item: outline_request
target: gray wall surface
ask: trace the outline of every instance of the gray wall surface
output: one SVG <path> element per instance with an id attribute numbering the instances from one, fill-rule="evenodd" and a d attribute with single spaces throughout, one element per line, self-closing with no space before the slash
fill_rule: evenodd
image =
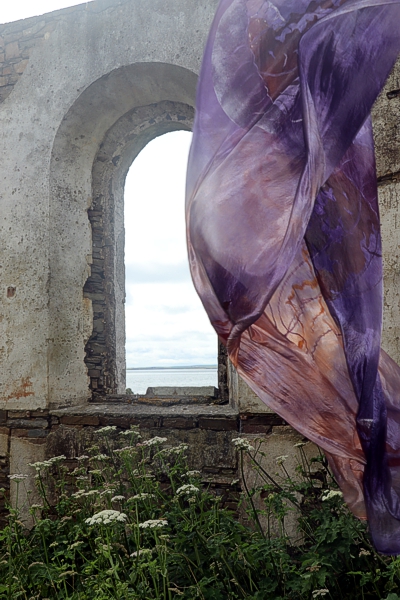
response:
<path id="1" fill-rule="evenodd" d="M 31 410 L 80 404 L 90 398 L 88 367 L 85 363 L 85 348 L 93 332 L 93 305 L 96 299 L 83 293 L 94 259 L 92 229 L 87 210 L 93 205 L 93 170 L 107 136 L 120 120 L 139 107 L 157 106 L 165 102 L 194 108 L 196 82 L 205 41 L 218 0 L 98 0 L 38 17 L 0 26 L 0 154 L 0 193 L 1 209 L 0 232 L 1 261 L 0 278 L 0 403 L 3 410 Z M 400 89 L 398 66 L 373 110 L 383 231 L 385 274 L 385 304 L 383 346 L 396 361 L 400 359 L 399 270 L 400 233 L 398 229 L 400 160 L 399 137 L 400 95 L 386 93 Z M 123 341 L 123 291 L 115 290 L 112 311 L 119 328 L 117 334 L 119 354 L 116 358 L 117 392 L 123 387 Z M 257 412 L 268 410 L 230 369 L 233 404 Z M 113 243 L 123 235 L 123 219 L 119 208 L 110 235 Z M 128 144 L 123 159 L 127 165 L 142 148 Z M 153 137 L 165 131 L 165 120 L 150 133 Z M 119 188 L 109 193 L 120 197 L 124 178 L 119 176 Z M 117 256 L 110 257 L 118 280 Z"/>

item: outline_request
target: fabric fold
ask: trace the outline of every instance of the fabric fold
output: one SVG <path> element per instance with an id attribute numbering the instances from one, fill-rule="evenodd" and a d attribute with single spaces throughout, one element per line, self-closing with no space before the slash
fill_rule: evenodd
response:
<path id="1" fill-rule="evenodd" d="M 400 51 L 400 0 L 275 0 L 221 0 L 209 35 L 199 80 L 193 141 L 188 164 L 186 213 L 189 262 L 194 283 L 212 323 L 240 374 L 265 403 L 325 451 L 350 508 L 361 518 L 368 518 L 373 541 L 381 553 L 400 554 L 399 448 L 400 444 L 399 367 L 379 348 L 382 323 L 382 265 L 378 202 L 370 111 Z"/>

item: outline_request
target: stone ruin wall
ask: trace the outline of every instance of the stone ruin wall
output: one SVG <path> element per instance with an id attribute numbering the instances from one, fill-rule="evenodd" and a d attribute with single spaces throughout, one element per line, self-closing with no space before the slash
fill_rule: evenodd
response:
<path id="1" fill-rule="evenodd" d="M 56 390 L 52 396 L 49 381 L 45 384 L 50 391 L 47 397 L 39 401 L 31 379 L 23 375 L 10 405 L 9 394 L 0 395 L 0 487 L 10 488 L 8 474 L 29 471 L 26 463 L 65 453 L 72 468 L 85 440 L 89 439 L 96 428 L 112 424 L 124 430 L 131 425 L 140 425 L 144 438 L 162 434 L 172 442 L 189 444 L 189 461 L 192 467 L 202 471 L 204 479 L 219 493 L 224 494 L 227 503 L 235 502 L 240 486 L 231 486 L 232 480 L 238 479 L 238 464 L 231 440 L 241 434 L 251 439 L 261 436 L 266 439 L 269 451 L 268 466 L 273 468 L 275 455 L 290 455 L 286 468 L 293 473 L 297 461 L 293 445 L 302 438 L 276 415 L 270 412 L 238 377 L 232 366 L 222 359 L 219 364 L 220 382 L 224 404 L 206 404 L 194 401 L 186 405 L 153 398 L 131 399 L 93 395 L 89 390 L 90 379 L 93 392 L 103 385 L 103 372 L 96 366 L 107 360 L 107 347 L 101 348 L 92 363 L 81 347 L 80 353 L 83 375 L 75 377 L 73 371 L 65 378 L 72 388 L 79 377 L 88 383 L 86 396 L 68 401 L 64 393 Z M 113 35 L 120 22 L 123 29 L 130 8 L 162 12 L 164 2 L 153 0 L 146 6 L 143 0 L 99 0 L 41 16 L 0 26 L 0 113 L 4 104 L 9 112 L 16 91 L 31 60 L 31 68 L 39 71 L 47 61 L 42 58 L 49 43 L 62 45 L 74 22 L 85 21 L 89 38 L 97 33 L 90 30 L 88 16 L 103 26 L 101 33 Z M 374 108 L 373 117 L 377 156 L 377 170 L 382 217 L 385 273 L 384 347 L 395 360 L 400 360 L 400 312 L 399 301 L 400 279 L 399 189 L 400 157 L 400 67 L 398 63 Z M 102 264 L 98 263 L 97 277 L 92 254 L 88 269 L 80 292 L 85 312 L 93 321 L 85 342 L 92 340 L 103 342 L 102 333 L 110 324 L 105 322 L 102 308 L 96 309 L 97 295 L 102 295 L 101 284 L 105 272 Z M 201 16 L 194 34 L 194 44 L 200 48 L 204 42 L 217 0 L 205 0 L 196 3 Z M 106 248 L 108 239 L 100 225 L 103 221 L 93 196 L 90 204 L 84 206 L 87 222 L 92 221 L 92 241 Z M 7 309 L 20 289 L 4 278 L 2 304 Z M 62 123 L 71 120 L 69 109 L 75 100 L 72 96 L 65 104 L 65 116 L 54 118 L 53 130 L 62 129 Z M 98 75 L 78 76 L 79 93 L 102 75 L 101 68 Z M 0 373 L 2 382 L 13 365 L 7 358 L 7 352 L 1 352 Z M 182 0 L 174 0 L 170 5 L 177 6 L 177 19 L 184 21 L 185 11 L 194 11 Z M 123 68 L 130 63 L 125 57 L 114 66 L 109 56 L 110 72 L 120 64 Z M 197 50 L 196 59 L 189 65 L 197 73 L 201 53 Z M 180 67 L 186 46 L 181 46 L 181 54 L 174 54 Z M 30 129 L 35 127 L 35 121 L 28 121 L 20 127 Z M 7 244 L 4 231 L 0 231 L 3 251 Z M 143 61 L 158 60 L 151 53 L 143 57 Z M 70 157 L 65 154 L 66 172 Z M 107 33 L 108 21 L 114 30 Z M 114 53 L 123 52 L 117 44 Z M 109 127 L 119 119 L 112 117 Z M 14 339 L 10 345 L 24 342 Z M 192 106 L 192 100 L 186 100 L 188 107 Z M 77 64 L 77 71 L 82 70 L 82 64 Z M 184 42 L 187 47 L 190 31 Z M 94 165 L 94 156 L 87 164 Z M 164 53 L 159 60 L 166 61 Z M 105 66 L 104 76 L 109 77 Z"/>

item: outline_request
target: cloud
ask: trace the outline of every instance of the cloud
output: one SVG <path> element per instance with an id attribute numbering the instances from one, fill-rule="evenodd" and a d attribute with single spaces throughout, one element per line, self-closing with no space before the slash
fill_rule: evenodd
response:
<path id="1" fill-rule="evenodd" d="M 168 284 L 187 282 L 191 282 L 188 264 L 185 262 L 170 264 L 152 263 L 142 264 L 134 263 L 126 264 L 125 268 L 125 272 L 127 284 L 158 283 L 170 283 Z"/>

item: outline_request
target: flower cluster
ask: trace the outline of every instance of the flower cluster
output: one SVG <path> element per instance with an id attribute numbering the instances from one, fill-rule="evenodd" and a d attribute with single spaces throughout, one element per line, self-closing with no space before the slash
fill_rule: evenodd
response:
<path id="1" fill-rule="evenodd" d="M 178 496 L 193 496 L 193 494 L 196 494 L 200 492 L 199 488 L 191 484 L 185 484 L 176 490 L 177 497 Z"/>
<path id="2" fill-rule="evenodd" d="M 312 599 L 317 598 L 321 596 L 324 596 L 329 593 L 329 590 L 325 588 L 317 590 L 314 590 L 312 593 Z"/>
<path id="3" fill-rule="evenodd" d="M 145 446 L 152 446 L 163 443 L 163 442 L 167 441 L 167 438 L 156 436 L 154 438 L 144 441 L 142 445 Z"/>
<path id="4" fill-rule="evenodd" d="M 8 475 L 8 477 L 10 480 L 19 481 L 25 480 L 28 476 L 29 475 L 19 474 L 14 474 L 12 475 Z"/>
<path id="5" fill-rule="evenodd" d="M 91 517 L 85 520 L 88 525 L 105 524 L 109 524 L 115 522 L 120 522 L 124 523 L 127 519 L 127 515 L 119 511 L 113 510 L 104 510 L 95 514 Z"/>
<path id="6" fill-rule="evenodd" d="M 43 469 L 52 467 L 53 465 L 61 462 L 65 460 L 66 460 L 66 456 L 62 455 L 54 457 L 41 462 L 32 463 L 28 463 L 31 467 L 35 468 L 35 470 L 39 472 Z"/>
<path id="7" fill-rule="evenodd" d="M 145 556 L 149 557 L 152 555 L 152 551 L 153 550 L 144 548 L 134 552 L 129 556 L 132 558 L 141 556 Z"/>
<path id="8" fill-rule="evenodd" d="M 118 428 L 115 426 L 106 426 L 102 428 L 95 431 L 94 434 L 100 435 L 104 435 L 115 431 Z"/>
<path id="9" fill-rule="evenodd" d="M 91 458 L 91 460 L 101 461 L 105 461 L 110 459 L 110 457 L 104 454 L 100 453 L 101 454 L 96 455 Z"/>
<path id="10" fill-rule="evenodd" d="M 281 465 L 287 460 L 288 456 L 289 455 L 283 455 L 276 457 L 276 463 L 279 465 Z"/>
<path id="11" fill-rule="evenodd" d="M 155 497 L 154 494 L 148 493 L 143 492 L 135 495 L 127 500 L 129 502 L 137 500 L 142 500 Z"/>
<path id="12" fill-rule="evenodd" d="M 190 470 L 192 471 L 188 471 L 183 475 L 186 477 L 199 477 L 201 476 L 201 472 L 197 470 Z"/>
<path id="13" fill-rule="evenodd" d="M 83 490 L 79 490 L 71 495 L 71 497 L 76 498 L 87 497 L 94 496 L 98 494 L 98 491 L 93 489 L 94 490 L 89 490 L 87 491 Z"/>
<path id="14" fill-rule="evenodd" d="M 148 520 L 142 523 L 139 523 L 139 528 L 144 529 L 149 528 L 153 529 L 156 528 L 160 528 L 164 526 L 167 526 L 168 524 L 167 520 L 161 519 L 156 519 L 154 520 Z"/>
<path id="15" fill-rule="evenodd" d="M 237 438 L 232 440 L 232 442 L 235 446 L 237 450 L 241 450 L 248 451 L 254 450 L 254 447 L 251 445 L 249 441 L 243 438 Z"/>
<path id="16" fill-rule="evenodd" d="M 343 495 L 341 491 L 337 490 L 327 490 L 324 493 L 323 497 L 322 495 L 322 501 L 330 500 L 331 499 L 335 497 L 342 497 Z"/>

